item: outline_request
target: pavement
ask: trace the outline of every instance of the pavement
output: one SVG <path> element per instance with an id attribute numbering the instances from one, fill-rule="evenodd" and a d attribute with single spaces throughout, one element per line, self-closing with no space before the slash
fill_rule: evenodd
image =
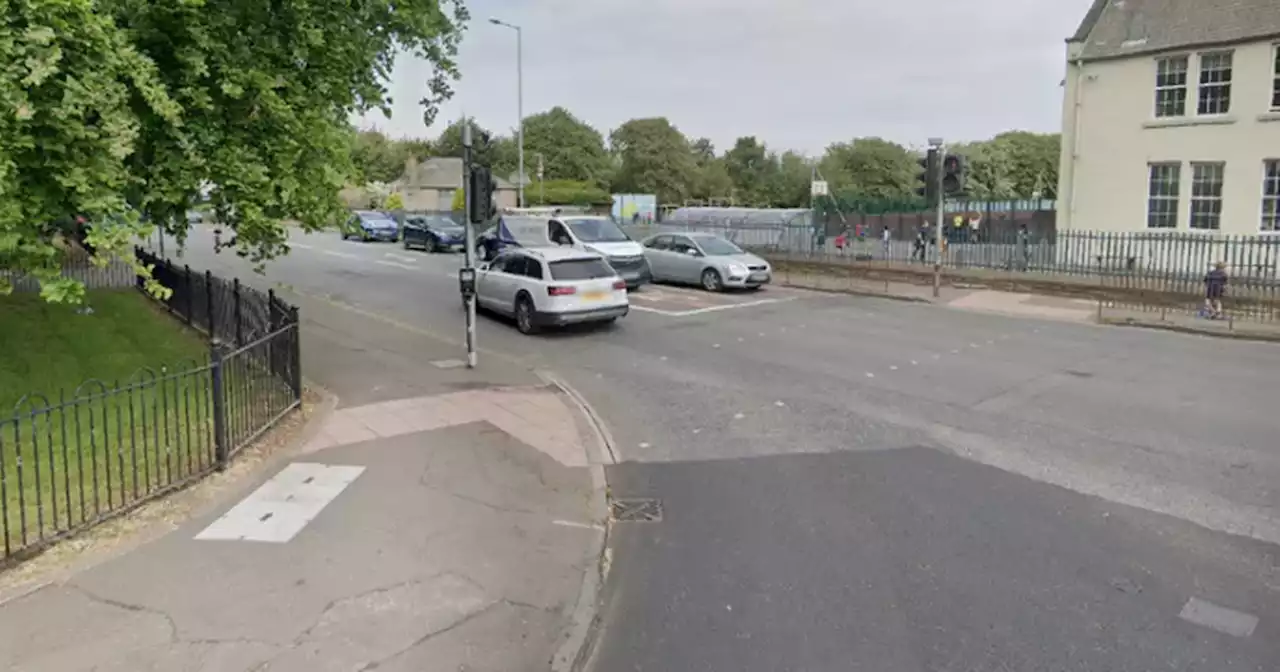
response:
<path id="1" fill-rule="evenodd" d="M 361 314 L 302 297 L 304 371 L 338 398 L 333 412 L 315 421 L 293 451 L 173 532 L 90 567 L 0 595 L 0 669 L 51 672 L 88 670 L 155 671 L 491 670 L 498 671 L 570 669 L 586 637 L 599 578 L 605 511 L 597 445 L 590 419 L 564 390 L 528 369 L 486 360 L 476 371 L 459 366 L 459 349 L 410 329 L 371 324 Z"/>
<path id="2" fill-rule="evenodd" d="M 1280 449 L 1274 440 L 1274 397 L 1280 345 L 1096 325 L 1082 306 L 954 287 L 943 305 L 787 287 L 710 296 L 686 287 L 645 287 L 632 298 L 637 310 L 610 329 L 576 329 L 529 339 L 495 318 L 479 321 L 480 361 L 557 370 L 607 425 L 611 457 L 604 467 L 612 496 L 641 509 L 662 509 L 657 521 L 617 523 L 610 533 L 610 565 L 593 670 L 667 670 L 1273 670 L 1280 655 Z M 370 333 L 401 326 L 447 338 L 462 335 L 453 255 L 405 254 L 394 246 L 346 243 L 322 234 L 306 237 L 290 257 L 273 263 L 267 280 L 362 318 Z M 235 257 L 206 254 L 195 237 L 188 253 L 194 264 L 237 269 Z"/>

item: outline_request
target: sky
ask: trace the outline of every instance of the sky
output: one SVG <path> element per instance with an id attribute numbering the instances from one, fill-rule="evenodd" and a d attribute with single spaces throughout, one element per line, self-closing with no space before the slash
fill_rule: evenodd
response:
<path id="1" fill-rule="evenodd" d="M 522 27 L 525 116 L 561 105 L 605 134 L 631 118 L 665 116 L 690 138 L 707 137 L 723 152 L 740 136 L 754 135 L 773 149 L 820 155 L 828 144 L 875 135 L 911 146 L 924 145 L 930 136 L 955 141 L 983 139 L 1006 130 L 1059 132 L 1066 37 L 1074 32 L 1092 0 L 470 0 L 471 18 L 458 53 L 461 78 L 431 129 L 424 128 L 419 104 L 430 70 L 424 62 L 407 56 L 398 60 L 389 86 L 394 102 L 390 120 L 375 110 L 358 122 L 396 137 L 433 137 L 465 112 L 485 128 L 506 133 L 517 125 L 516 32 L 488 22 L 493 17 Z"/>

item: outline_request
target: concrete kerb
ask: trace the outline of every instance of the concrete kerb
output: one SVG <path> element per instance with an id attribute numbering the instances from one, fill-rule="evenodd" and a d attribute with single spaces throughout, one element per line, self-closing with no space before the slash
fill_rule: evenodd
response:
<path id="1" fill-rule="evenodd" d="M 876 292 L 867 290 L 832 288 L 820 288 L 794 284 L 783 281 L 781 286 L 828 294 L 836 294 L 858 296 L 870 298 L 877 298 L 902 302 L 934 305 L 935 301 L 928 298 L 909 296 L 897 294 Z"/>
<path id="2" fill-rule="evenodd" d="M 125 535 L 122 542 L 107 550 L 92 551 L 82 554 L 74 561 L 57 569 L 38 571 L 36 578 L 9 586 L 0 585 L 0 607 L 50 586 L 66 583 L 77 575 L 125 555 L 174 531 L 186 521 L 209 515 L 231 502 L 241 499 L 279 470 L 285 462 L 292 460 L 317 433 L 336 408 L 339 399 L 327 389 L 303 377 L 304 389 L 321 397 L 319 404 L 313 405 L 304 425 L 283 447 L 270 453 L 250 471 L 238 473 L 236 468 L 249 449 L 234 456 L 227 470 L 210 474 L 183 488 L 125 514 L 119 518 L 146 516 L 148 509 L 164 502 L 198 498 L 200 489 L 212 484 L 229 486 L 191 508 L 180 521 L 155 521 Z M 96 528 L 89 528 L 83 535 L 91 535 Z M 39 555 L 27 562 L 39 562 Z M 59 543 L 73 542 L 74 537 Z M 270 435 L 268 431 L 259 441 Z"/>
<path id="3" fill-rule="evenodd" d="M 596 456 L 590 454 L 591 447 L 583 446 L 588 452 L 587 463 L 593 486 L 589 504 L 594 518 L 602 522 L 601 532 L 596 539 L 596 571 L 586 571 L 570 621 L 566 638 L 552 661 L 552 672 L 580 672 L 588 663 L 600 629 L 600 595 L 608 573 L 608 543 L 612 524 L 608 503 L 609 494 L 604 465 L 617 463 L 613 440 L 607 427 L 584 397 L 565 381 L 554 374 L 544 370 L 535 370 L 535 374 L 549 385 L 559 390 L 571 403 L 594 436 Z"/>
<path id="4" fill-rule="evenodd" d="M 1201 336 L 1238 340 L 1264 342 L 1280 342 L 1280 331 L 1274 332 L 1257 331 L 1246 329 L 1220 330 L 1214 329 L 1200 329 L 1190 326 L 1152 320 L 1142 320 L 1129 317 L 1105 317 L 1097 318 L 1099 325 L 1152 329 Z"/>

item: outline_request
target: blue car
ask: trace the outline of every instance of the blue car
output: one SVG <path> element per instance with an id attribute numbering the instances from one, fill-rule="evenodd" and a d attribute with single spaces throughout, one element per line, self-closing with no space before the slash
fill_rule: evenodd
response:
<path id="1" fill-rule="evenodd" d="M 384 213 L 376 211 L 355 211 L 340 227 L 341 235 L 344 240 L 352 238 L 367 242 L 371 241 L 394 242 L 399 240 L 399 226 L 392 217 Z"/>

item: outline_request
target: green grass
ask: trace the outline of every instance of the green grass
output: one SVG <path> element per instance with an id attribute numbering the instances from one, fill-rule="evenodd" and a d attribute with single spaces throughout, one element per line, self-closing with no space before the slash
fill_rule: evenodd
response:
<path id="1" fill-rule="evenodd" d="M 74 307 L 46 303 L 34 294 L 15 294 L 0 298 L 0 353 L 0 418 L 7 417 L 13 406 L 24 394 L 39 392 L 55 399 L 60 389 L 69 394 L 86 379 L 95 378 L 111 384 L 116 380 L 124 381 L 143 366 L 175 365 L 185 360 L 205 361 L 209 352 L 201 337 L 180 324 L 156 304 L 133 289 L 119 290 L 88 291 L 86 304 L 94 310 L 92 314 L 77 314 Z"/>
<path id="2" fill-rule="evenodd" d="M 93 314 L 78 314 L 74 307 L 48 304 L 30 293 L 0 297 L 0 386 L 0 460 L 4 511 L 0 518 L 0 564 L 7 554 L 38 544 L 42 537 L 87 525 L 104 513 L 124 507 L 161 487 L 209 468 L 211 409 L 208 373 L 199 371 L 208 357 L 204 338 L 187 329 L 144 296 L 131 290 L 89 291 L 87 302 Z M 100 380 L 103 386 L 81 384 L 90 379 Z M 118 386 L 125 390 L 115 394 L 101 394 Z"/>

